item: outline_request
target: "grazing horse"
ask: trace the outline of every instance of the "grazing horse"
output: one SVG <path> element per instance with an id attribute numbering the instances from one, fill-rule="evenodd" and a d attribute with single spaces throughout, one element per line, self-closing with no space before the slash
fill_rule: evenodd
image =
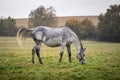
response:
<path id="1" fill-rule="evenodd" d="M 20 46 L 21 39 L 22 40 L 27 36 L 24 36 L 28 33 L 31 33 L 31 35 L 35 43 L 35 45 L 32 50 L 32 62 L 34 65 L 34 54 L 36 53 L 39 60 L 40 64 L 44 64 L 43 63 L 40 56 L 40 51 L 41 43 L 43 43 L 50 47 L 56 47 L 61 46 L 60 53 L 59 63 L 60 62 L 61 62 L 62 57 L 64 50 L 65 47 L 67 47 L 67 48 L 69 59 L 68 59 L 70 63 L 71 61 L 71 52 L 70 45 L 73 43 L 77 50 L 77 54 L 78 52 L 77 57 L 79 61 L 81 61 L 82 64 L 85 64 L 85 60 L 84 56 L 85 57 L 84 53 L 85 49 L 84 50 L 81 42 L 78 38 L 78 37 L 72 30 L 67 27 L 53 28 L 48 27 L 44 26 L 39 26 L 31 29 L 29 29 L 22 27 L 18 30 L 17 37 L 17 39 Z"/>

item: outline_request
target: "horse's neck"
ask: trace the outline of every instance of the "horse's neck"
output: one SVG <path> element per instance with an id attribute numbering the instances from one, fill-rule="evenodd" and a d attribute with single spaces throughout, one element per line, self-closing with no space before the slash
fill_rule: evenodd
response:
<path id="1" fill-rule="evenodd" d="M 77 50 L 77 53 L 81 53 L 79 52 L 81 51 L 83 47 L 81 41 L 80 42 L 78 38 L 75 38 L 73 43 L 74 43 L 75 46 Z"/>

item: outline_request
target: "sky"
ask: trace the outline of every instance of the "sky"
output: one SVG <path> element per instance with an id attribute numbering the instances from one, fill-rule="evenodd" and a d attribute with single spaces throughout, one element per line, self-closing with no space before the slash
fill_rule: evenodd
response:
<path id="1" fill-rule="evenodd" d="M 50 7 L 51 6 L 56 10 L 55 14 L 58 16 L 85 16 L 96 15 L 100 15 L 101 13 L 105 13 L 106 11 L 106 9 L 108 9 L 110 5 L 119 4 L 120 4 L 120 0 L 0 0 L 0 17 L 3 17 L 4 18 L 9 16 L 13 18 L 28 18 L 28 16 L 32 10 L 36 10 L 35 9 L 42 5 L 46 8 Z"/>

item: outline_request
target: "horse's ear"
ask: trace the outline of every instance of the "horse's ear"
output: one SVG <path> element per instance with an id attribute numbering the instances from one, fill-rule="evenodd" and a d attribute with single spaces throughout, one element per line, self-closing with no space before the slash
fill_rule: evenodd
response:
<path id="1" fill-rule="evenodd" d="M 87 49 L 85 48 L 82 50 L 85 51 Z"/>

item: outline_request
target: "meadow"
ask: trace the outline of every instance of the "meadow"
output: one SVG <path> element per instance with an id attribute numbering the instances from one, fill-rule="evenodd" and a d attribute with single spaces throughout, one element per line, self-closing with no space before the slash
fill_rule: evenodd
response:
<path id="1" fill-rule="evenodd" d="M 43 65 L 39 64 L 39 62 L 36 55 L 35 56 L 35 64 L 32 64 L 31 59 L 31 49 L 33 48 L 34 44 L 34 43 L 31 39 L 27 39 L 23 44 L 24 48 L 19 47 L 18 45 L 15 37 L 0 37 L 0 80 L 120 80 L 120 43 L 105 42 L 91 41 L 82 41 L 84 47 L 86 47 L 86 53 L 85 51 L 86 59 L 86 64 L 84 65 L 81 64 L 76 57 L 76 50 L 74 46 L 72 44 L 72 61 L 70 64 L 68 61 L 68 57 L 66 48 L 65 50 L 62 61 L 61 63 L 58 63 L 59 55 L 59 47 L 55 48 L 51 48 L 46 46 L 43 44 L 42 43 L 41 52 L 41 57 L 43 61 Z"/>

